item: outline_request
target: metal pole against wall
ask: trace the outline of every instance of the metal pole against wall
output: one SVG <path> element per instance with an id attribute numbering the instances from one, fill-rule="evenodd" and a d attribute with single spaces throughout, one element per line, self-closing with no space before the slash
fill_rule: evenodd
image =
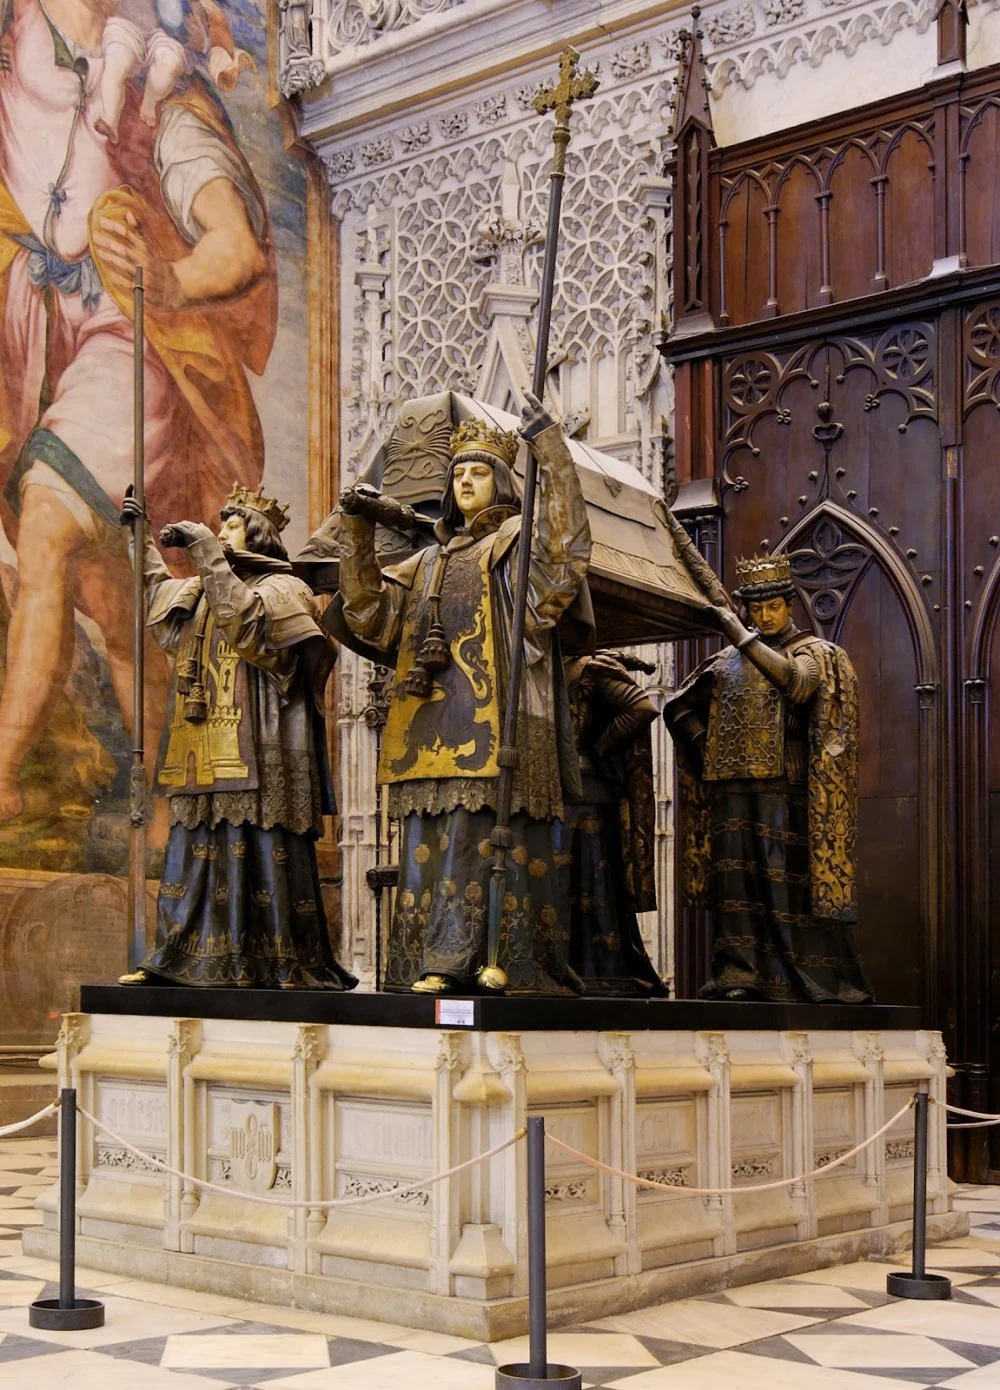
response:
<path id="1" fill-rule="evenodd" d="M 893 1273 L 887 1276 L 887 1293 L 897 1297 L 924 1300 L 946 1300 L 951 1298 L 951 1280 L 946 1276 L 926 1272 L 927 1215 L 927 1183 L 929 1095 L 922 1091 L 915 1098 L 913 1214 L 912 1263 L 910 1272 Z"/>
<path id="2" fill-rule="evenodd" d="M 77 1298 L 75 1290 L 77 1147 L 77 1095 L 74 1087 L 61 1090 L 59 1117 L 60 1152 L 59 1173 L 60 1203 L 59 1213 L 60 1253 L 59 1298 L 35 1300 L 29 1307 L 29 1325 L 39 1329 L 62 1331 L 85 1330 L 103 1326 L 105 1321 L 105 1305 L 98 1300 Z"/>
<path id="3" fill-rule="evenodd" d="M 545 1137 L 543 1117 L 530 1117 L 527 1122 L 528 1267 L 529 1363 L 512 1363 L 497 1369 L 495 1390 L 539 1390 L 557 1383 L 566 1390 L 582 1390 L 581 1372 L 567 1366 L 549 1364 L 547 1358 L 547 1310 L 545 1212 Z"/>

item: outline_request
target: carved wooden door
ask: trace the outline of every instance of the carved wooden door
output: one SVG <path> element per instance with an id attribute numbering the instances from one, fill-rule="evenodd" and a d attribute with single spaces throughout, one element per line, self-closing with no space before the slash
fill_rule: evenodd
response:
<path id="1" fill-rule="evenodd" d="M 859 909 L 861 946 L 877 997 L 896 1003 L 919 1003 L 924 943 L 932 927 L 922 906 L 920 874 L 899 875 L 900 864 L 916 866 L 934 853 L 920 838 L 926 831 L 936 724 L 934 704 L 935 644 L 927 596 L 940 589 L 936 331 L 933 322 L 914 321 L 872 334 L 816 339 L 775 352 L 745 351 L 721 361 L 721 449 L 718 474 L 723 503 L 723 547 L 727 582 L 735 583 L 735 559 L 763 550 L 788 552 L 799 599 L 797 623 L 847 648 L 858 670 L 862 707 Z"/>

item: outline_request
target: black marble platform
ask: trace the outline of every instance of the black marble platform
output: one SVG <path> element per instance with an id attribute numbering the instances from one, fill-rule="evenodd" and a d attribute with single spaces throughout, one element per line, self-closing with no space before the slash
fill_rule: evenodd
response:
<path id="1" fill-rule="evenodd" d="M 332 994 L 322 991 L 280 991 L 149 986 L 82 986 L 81 1009 L 84 1013 L 420 1028 L 467 1028 L 473 1031 L 567 1031 L 792 1030 L 914 1029 L 924 1026 L 920 1009 L 913 1007 L 710 1002 L 690 1000 L 583 999 L 528 997 L 436 998 L 402 994 L 372 993 Z"/>

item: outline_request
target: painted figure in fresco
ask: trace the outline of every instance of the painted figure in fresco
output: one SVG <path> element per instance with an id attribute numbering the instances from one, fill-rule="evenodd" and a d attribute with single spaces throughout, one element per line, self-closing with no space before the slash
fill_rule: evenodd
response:
<path id="1" fill-rule="evenodd" d="M 101 81 L 102 114 L 95 120 L 95 128 L 113 142 L 117 142 L 121 116 L 129 83 L 140 73 L 144 78 L 139 117 L 153 129 L 157 124 L 160 106 L 174 91 L 182 77 L 203 57 L 216 86 L 232 88 L 242 70 L 255 68 L 251 56 L 234 46 L 229 25 L 221 8 L 210 0 L 121 0 L 117 10 L 105 23 L 102 45 L 103 71 Z"/>
<path id="2" fill-rule="evenodd" d="M 855 1003 L 872 1002 L 854 942 L 858 779 L 858 684 L 849 657 L 840 647 L 797 629 L 790 613 L 794 593 L 788 556 L 764 556 L 738 561 L 739 597 L 756 629 L 749 629 L 732 609 L 720 609 L 721 627 L 732 643 L 700 666 L 668 703 L 663 713 L 677 746 L 685 822 L 682 849 L 686 894 L 692 905 L 710 908 L 713 915 L 713 976 L 701 993 L 708 998 Z"/>
<path id="3" fill-rule="evenodd" d="M 234 477 L 251 488 L 259 482 L 264 461 L 261 429 L 246 375 L 264 371 L 276 324 L 275 268 L 266 206 L 210 80 L 208 60 L 162 96 L 153 130 L 141 117 L 138 85 L 126 82 L 115 143 L 103 131 L 106 28 L 119 6 L 115 0 L 3 0 L 0 7 L 0 342 L 3 354 L 0 397 L 0 517 L 18 552 L 18 594 L 10 622 L 5 683 L 0 701 L 0 823 L 22 813 L 19 769 L 49 720 L 74 649 L 74 607 L 96 621 L 103 635 L 116 695 L 126 718 L 131 704 L 130 572 L 117 515 L 132 472 L 132 362 L 131 289 L 136 265 L 143 266 L 146 286 L 145 443 L 147 502 L 155 526 L 172 516 L 216 514 Z M 150 656 L 147 717 L 153 730 L 162 724 L 168 670 Z"/>
<path id="4" fill-rule="evenodd" d="M 171 828 L 158 898 L 155 946 L 138 971 L 121 978 L 124 984 L 350 989 L 358 982 L 337 964 L 330 949 L 314 845 L 333 806 L 322 709 L 323 688 L 332 665 L 333 647 L 318 625 L 313 592 L 293 574 L 280 534 L 288 520 L 287 505 L 236 484 L 222 511 L 218 537 L 202 524 L 184 521 L 163 528 L 160 541 L 167 547 L 184 547 L 198 574 L 189 580 L 171 577 L 147 527 L 145 545 L 146 621 L 159 644 L 174 657 L 172 708 L 156 765 L 156 791 L 169 797 Z M 139 507 L 127 494 L 121 521 L 129 526 Z"/>
<path id="5" fill-rule="evenodd" d="M 631 674 L 635 669 L 651 673 L 655 667 L 620 651 L 567 658 L 565 671 L 582 784 L 582 796 L 565 798 L 565 819 L 570 859 L 571 966 L 580 977 L 588 994 L 654 996 L 666 992 L 643 945 L 636 913 L 656 910 L 654 866 L 655 805 L 650 727 L 659 711 Z"/>
<path id="6" fill-rule="evenodd" d="M 486 961 L 487 913 L 504 685 L 510 642 L 521 508 L 513 475 L 518 439 L 475 418 L 463 422 L 451 436 L 451 462 L 443 497 L 438 541 L 402 563 L 381 570 L 375 552 L 375 524 L 403 506 L 361 484 L 348 489 L 341 498 L 340 581 L 344 618 L 354 634 L 395 662 L 394 683 L 381 751 L 380 780 L 388 786 L 389 814 L 403 821 L 395 911 L 390 928 L 386 988 L 431 993 L 474 990 L 477 973 Z M 564 821 L 564 793 L 582 794 L 555 625 L 579 591 L 587 571 L 592 543 L 582 491 L 563 435 L 538 401 L 530 396 L 520 432 L 536 452 L 540 469 L 539 500 L 532 549 L 511 831 L 499 961 L 513 993 L 574 994 L 584 987 L 570 965 L 568 833 Z"/>

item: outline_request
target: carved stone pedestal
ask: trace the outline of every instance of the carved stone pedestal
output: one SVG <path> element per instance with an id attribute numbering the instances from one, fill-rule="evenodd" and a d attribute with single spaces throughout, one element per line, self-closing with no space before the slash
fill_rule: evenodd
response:
<path id="1" fill-rule="evenodd" d="M 485 1151 L 520 1129 L 529 1114 L 544 1114 L 549 1132 L 613 1166 L 682 1186 L 677 1193 L 639 1190 L 549 1148 L 547 1174 L 550 1320 L 577 1322 L 699 1292 L 901 1249 L 909 1243 L 913 1118 L 905 1115 L 887 1137 L 823 1179 L 753 1196 L 686 1196 L 682 1187 L 742 1186 L 809 1171 L 879 1128 L 918 1086 L 943 1099 L 947 1066 L 938 1034 L 906 1026 L 911 1011 L 616 1001 L 436 1000 L 379 996 L 262 995 L 239 992 L 93 989 L 83 995 L 92 1013 L 66 1016 L 60 1042 L 61 1083 L 77 1086 L 81 1104 L 134 1146 L 227 1191 L 207 1192 L 157 1171 L 82 1120 L 79 1141 L 78 1252 L 84 1265 L 231 1295 L 386 1320 L 476 1338 L 497 1339 L 525 1332 L 527 1312 L 525 1150 L 521 1144 L 474 1168 L 405 1195 L 400 1190 Z M 948 1209 L 943 1111 L 931 1107 L 931 1238 L 962 1234 L 967 1218 Z M 24 1234 L 27 1252 L 52 1256 L 58 1247 L 55 1189 L 40 1199 L 46 1224 Z M 323 1199 L 381 1193 L 370 1205 L 327 1211 Z M 298 1210 L 253 1204 L 253 1193 L 302 1199 Z"/>

